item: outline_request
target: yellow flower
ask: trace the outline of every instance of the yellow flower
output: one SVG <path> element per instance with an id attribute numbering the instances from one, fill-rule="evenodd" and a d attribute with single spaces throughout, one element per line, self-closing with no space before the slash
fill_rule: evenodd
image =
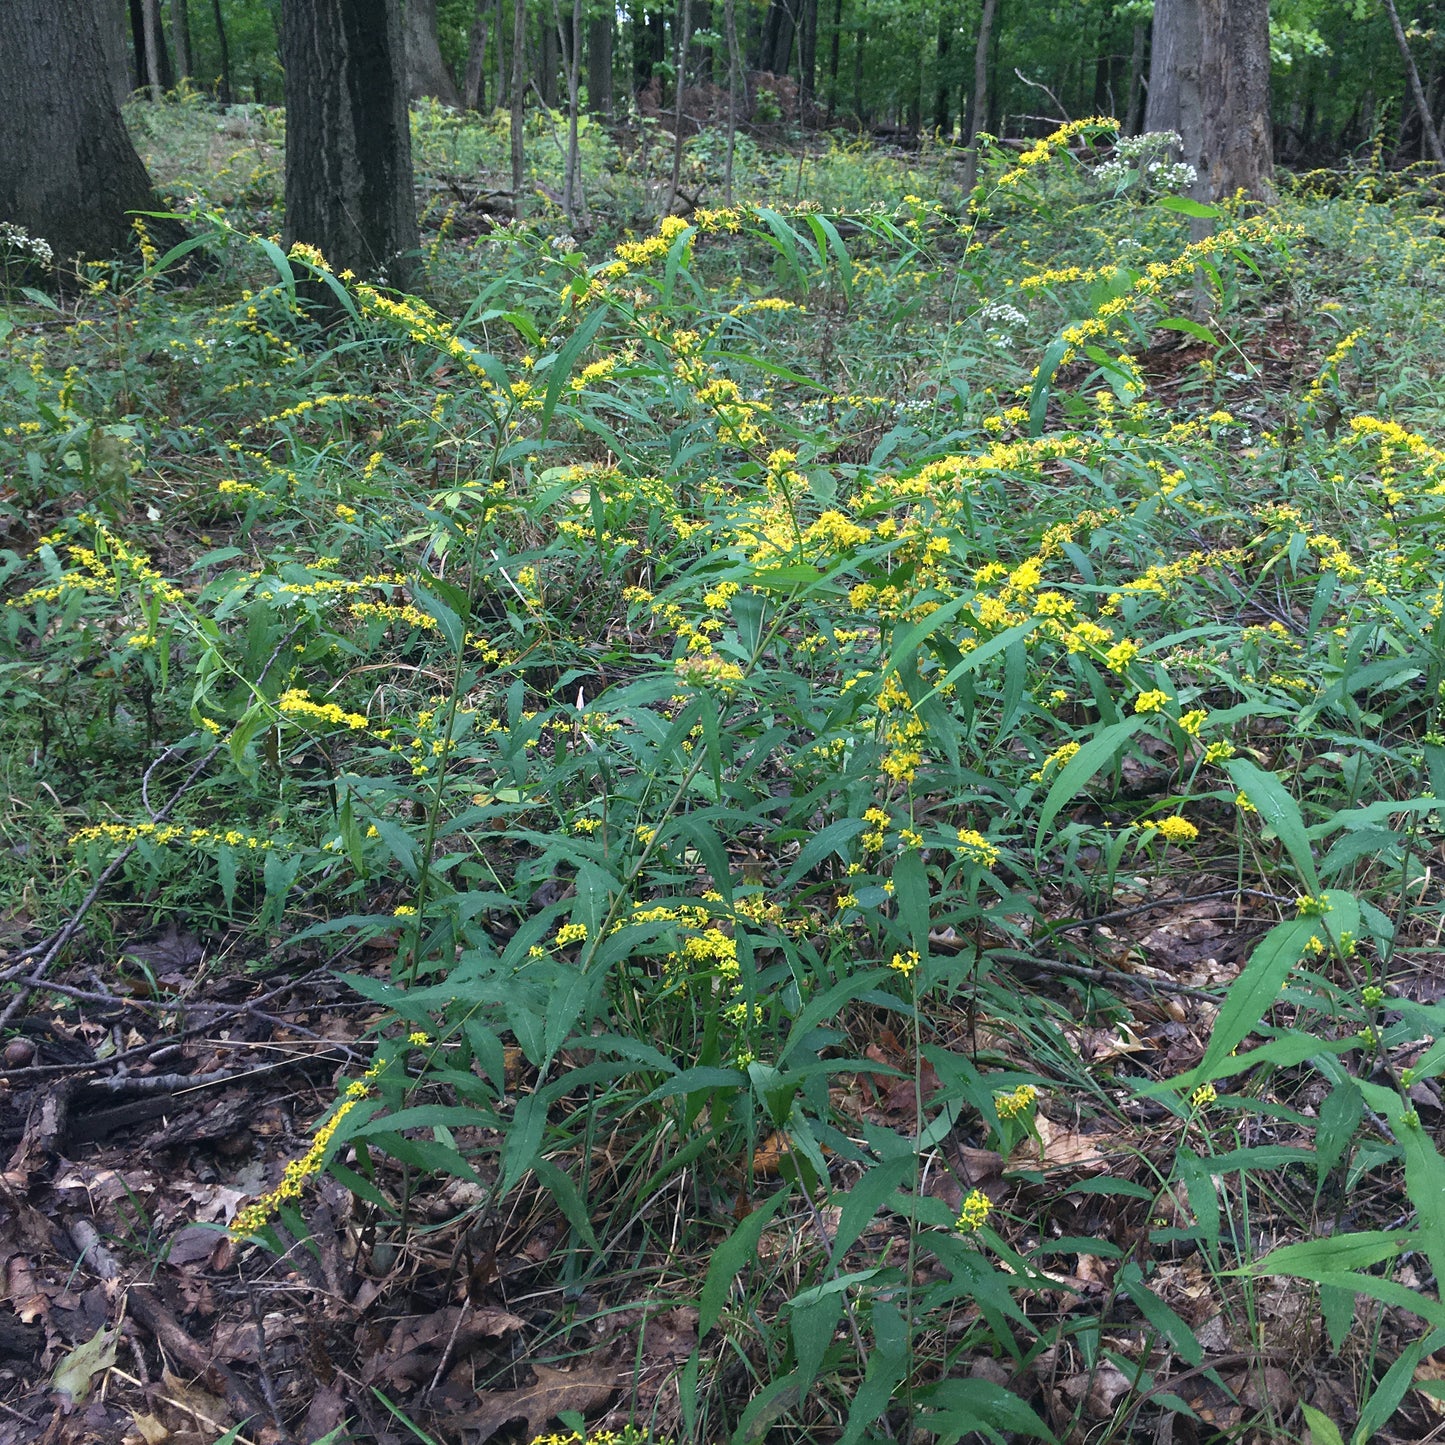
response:
<path id="1" fill-rule="evenodd" d="M 987 1195 L 980 1190 L 974 1188 L 963 1201 L 962 1208 L 955 1225 L 958 1230 L 966 1233 L 975 1231 L 987 1222 L 992 1207 Z"/>
<path id="2" fill-rule="evenodd" d="M 920 954 L 915 950 L 909 950 L 906 954 L 895 953 L 889 963 L 889 967 L 906 978 L 912 976 L 920 966 Z"/>
<path id="3" fill-rule="evenodd" d="M 1168 841 L 1174 843 L 1181 843 L 1193 841 L 1199 836 L 1198 829 L 1193 823 L 1178 815 L 1174 815 L 1145 825 L 1151 828 Z"/>
<path id="4" fill-rule="evenodd" d="M 1179 726 L 1181 730 L 1191 737 L 1198 737 L 1202 727 L 1207 720 L 1208 716 L 1207 712 L 1201 709 L 1194 709 L 1183 714 L 1179 719 Z"/>
<path id="5" fill-rule="evenodd" d="M 1207 1083 L 1196 1089 L 1191 1096 L 1191 1104 L 1194 1109 L 1201 1110 L 1215 1102 L 1217 1098 L 1217 1091 L 1213 1083 Z"/>
<path id="6" fill-rule="evenodd" d="M 1134 710 L 1137 714 L 1147 714 L 1161 711 L 1170 700 L 1169 695 L 1161 690 L 1155 689 L 1142 692 L 1135 701 Z"/>
<path id="7" fill-rule="evenodd" d="M 967 828 L 960 828 L 957 833 L 959 855 L 969 861 L 977 863 L 988 869 L 997 863 L 999 856 L 999 850 L 981 834 L 975 830 Z"/>
<path id="8" fill-rule="evenodd" d="M 417 915 L 417 910 L 414 906 L 408 905 L 397 905 L 393 911 L 393 916 L 398 917 L 408 917 Z"/>
<path id="9" fill-rule="evenodd" d="M 556 942 L 558 946 L 566 946 L 572 943 L 584 941 L 588 935 L 587 924 L 579 922 L 570 922 L 560 927 L 556 935 Z"/>
<path id="10" fill-rule="evenodd" d="M 1023 1084 L 1011 1091 L 995 1095 L 994 1101 L 996 1111 L 1000 1119 L 1012 1119 L 1026 1112 L 1037 1101 L 1037 1088 L 1028 1084 Z"/>

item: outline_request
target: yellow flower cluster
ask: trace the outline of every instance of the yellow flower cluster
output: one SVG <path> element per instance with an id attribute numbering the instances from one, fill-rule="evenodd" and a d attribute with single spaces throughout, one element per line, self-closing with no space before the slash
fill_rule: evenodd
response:
<path id="1" fill-rule="evenodd" d="M 1065 124 L 1034 144 L 1019 156 L 1015 167 L 999 178 L 998 185 L 1002 187 L 1016 186 L 1028 175 L 1030 170 L 1046 161 L 1076 136 L 1088 131 L 1118 130 L 1118 121 L 1108 117 L 1094 116 Z"/>
<path id="2" fill-rule="evenodd" d="M 988 1220 L 992 1207 L 988 1196 L 980 1190 L 974 1189 L 964 1199 L 960 1213 L 955 1223 L 955 1228 L 962 1233 L 971 1233 L 982 1227 Z"/>
<path id="3" fill-rule="evenodd" d="M 311 700 L 302 689 L 288 689 L 277 701 L 276 705 L 279 712 L 286 716 L 296 718 L 300 717 L 345 726 L 352 730 L 364 730 L 368 728 L 368 720 L 363 715 L 347 712 L 335 703 L 319 704 Z"/>
<path id="4" fill-rule="evenodd" d="M 72 834 L 68 841 L 74 847 L 96 842 L 124 846 L 140 841 L 160 847 L 176 844 L 198 848 L 221 846 L 261 851 L 272 849 L 276 845 L 272 839 L 259 837 L 234 829 L 217 829 L 148 822 L 136 824 L 103 823 L 91 825 Z"/>
<path id="5" fill-rule="evenodd" d="M 994 1096 L 995 1110 L 1001 1120 L 1013 1119 L 1025 1113 L 1036 1104 L 1038 1093 L 1037 1088 L 1029 1084 L 1023 1084 L 1010 1091 L 999 1093 Z"/>
<path id="6" fill-rule="evenodd" d="M 968 828 L 959 828 L 957 832 L 957 850 L 961 858 L 987 868 L 991 868 L 997 863 L 1000 855 L 997 847 L 976 830 Z"/>
<path id="7" fill-rule="evenodd" d="M 1181 843 L 1192 842 L 1198 838 L 1199 831 L 1196 825 L 1179 815 L 1175 815 L 1157 820 L 1146 820 L 1141 826 L 1147 831 L 1156 833 L 1167 841 L 1173 843 Z"/>
<path id="8" fill-rule="evenodd" d="M 246 1238 L 264 1227 L 280 1204 L 300 1197 L 307 1181 L 320 1171 L 332 1139 L 343 1120 L 370 1092 L 371 1086 L 384 1070 L 384 1061 L 378 1060 L 361 1078 L 349 1084 L 335 1113 L 317 1130 L 305 1155 L 287 1163 L 281 1181 L 275 1189 L 237 1212 L 229 1227 L 230 1236 L 237 1239 Z"/>

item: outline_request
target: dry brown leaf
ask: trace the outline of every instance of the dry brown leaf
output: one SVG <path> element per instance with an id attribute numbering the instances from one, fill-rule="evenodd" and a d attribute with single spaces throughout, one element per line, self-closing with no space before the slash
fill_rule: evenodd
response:
<path id="1" fill-rule="evenodd" d="M 466 1412 L 455 1422 L 464 1430 L 476 1433 L 477 1445 L 489 1439 L 506 1425 L 518 1419 L 526 1421 L 526 1439 L 541 1435 L 544 1426 L 562 1412 L 586 1412 L 597 1409 L 609 1402 L 618 1385 L 616 1372 L 608 1368 L 588 1367 L 568 1372 L 554 1370 L 540 1364 L 532 1366 L 536 1379 L 535 1384 L 504 1392 L 490 1392 L 481 1396 L 476 1410 Z"/>
<path id="2" fill-rule="evenodd" d="M 16 1255 L 9 1260 L 6 1271 L 6 1298 L 20 1319 L 28 1324 L 45 1315 L 49 1307 L 48 1299 L 40 1290 L 32 1271 L 30 1261 L 24 1256 Z"/>
<path id="3" fill-rule="evenodd" d="M 434 1373 L 441 1352 L 449 1347 L 453 1359 L 464 1354 L 482 1338 L 496 1338 L 525 1326 L 525 1320 L 500 1308 L 488 1307 L 453 1306 L 432 1314 L 404 1317 L 395 1324 L 383 1349 L 367 1360 L 362 1370 L 362 1379 L 368 1383 L 385 1383 L 399 1389 L 410 1389 L 423 1377 Z"/>
<path id="4" fill-rule="evenodd" d="M 1110 1141 L 1106 1135 L 1087 1134 L 1052 1122 L 1040 1113 L 1035 1120 L 1039 1140 L 1024 1138 L 1010 1156 L 1006 1167 L 1013 1169 L 1037 1169 L 1088 1172 L 1102 1171 L 1110 1165 L 1106 1151 Z"/>
<path id="5" fill-rule="evenodd" d="M 1433 1355 L 1421 1361 L 1414 1371 L 1414 1380 L 1416 1384 L 1445 1382 L 1445 1360 Z M 1434 1415 L 1445 1415 L 1445 1400 L 1425 1390 L 1418 1391 Z"/>
<path id="6" fill-rule="evenodd" d="M 171 1431 L 156 1415 L 143 1413 L 133 1413 L 132 1418 L 133 1426 L 145 1445 L 161 1445 L 171 1437 Z"/>

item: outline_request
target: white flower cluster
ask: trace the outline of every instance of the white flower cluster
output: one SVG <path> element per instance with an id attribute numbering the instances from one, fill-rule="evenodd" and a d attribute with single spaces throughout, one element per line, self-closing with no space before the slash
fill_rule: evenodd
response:
<path id="1" fill-rule="evenodd" d="M 12 223 L 4 222 L 0 224 L 0 252 L 6 251 L 33 258 L 48 269 L 53 265 L 53 252 L 51 246 L 42 238 L 30 236 L 24 229 Z"/>
<path id="2" fill-rule="evenodd" d="M 1164 150 L 1170 150 L 1181 146 L 1182 142 L 1180 135 L 1174 131 L 1148 132 L 1130 137 L 1120 137 L 1114 145 L 1115 157 L 1127 161 L 1133 161 L 1148 153 Z"/>
<path id="3" fill-rule="evenodd" d="M 1181 192 L 1189 190 L 1197 181 L 1197 172 L 1192 165 L 1167 159 L 1182 143 L 1179 135 L 1171 130 L 1121 138 L 1115 143 L 1113 157 L 1093 169 L 1093 178 L 1099 185 L 1111 188 L 1119 195 L 1134 182 L 1136 178 L 1150 189 L 1161 192 Z"/>
<path id="4" fill-rule="evenodd" d="M 1010 303 L 1001 301 L 992 301 L 982 306 L 977 314 L 979 321 L 989 330 L 1012 333 L 1027 329 L 1028 319 L 1024 313 Z"/>
<path id="5" fill-rule="evenodd" d="M 1189 163 L 1153 162 L 1148 167 L 1147 173 L 1151 185 L 1159 190 L 1169 192 L 1183 192 L 1192 187 L 1197 180 L 1197 170 Z"/>

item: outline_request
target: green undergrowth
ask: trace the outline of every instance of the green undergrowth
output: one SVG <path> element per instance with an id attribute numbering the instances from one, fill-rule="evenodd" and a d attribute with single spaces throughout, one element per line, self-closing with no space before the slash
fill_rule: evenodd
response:
<path id="1" fill-rule="evenodd" d="M 529 223 L 430 246 L 435 305 L 341 278 L 203 205 L 186 218 L 220 263 L 198 290 L 170 285 L 173 257 L 93 270 L 89 294 L 59 310 L 18 298 L 0 327 L 6 522 L 3 747 L 7 891 L 36 925 L 54 926 L 118 858 L 90 936 L 146 918 L 244 934 L 259 968 L 293 948 L 393 941 L 390 976 L 352 972 L 350 985 L 383 1010 L 374 1056 L 274 1192 L 238 1217 L 237 1232 L 269 1248 L 307 1233 L 307 1177 L 329 1168 L 374 1237 L 403 1236 L 448 1177 L 467 1184 L 470 1216 L 503 1217 L 523 1193 L 559 1220 L 563 1303 L 535 1347 L 548 1358 L 580 1350 L 585 1300 L 697 1306 L 699 1343 L 677 1377 L 665 1432 L 694 1439 L 1067 1438 L 1098 1397 L 1040 1387 L 1049 1377 L 1125 1380 L 1089 1438 L 1125 1440 L 1164 1412 L 1196 1413 L 1182 1384 L 1224 1355 L 1286 1361 L 1301 1388 L 1330 1348 L 1351 1359 L 1347 1417 L 1258 1388 L 1231 1427 L 1367 1441 L 1404 1400 L 1417 1362 L 1443 1343 L 1441 1164 L 1420 1087 L 1445 1069 L 1441 1005 L 1411 983 L 1436 954 L 1445 653 L 1438 402 L 1440 245 L 1434 217 L 1360 192 L 1209 213 L 1065 151 L 1063 133 L 1022 157 L 996 156 L 970 212 L 925 196 L 850 210 L 752 203 L 698 212 L 610 248 Z M 1087 920 L 1205 886 L 1237 896 L 1246 947 L 1170 1005 L 1196 1042 L 1167 1058 L 1140 1045 L 1140 991 L 1108 974 Z M 1095 1141 L 1096 1165 L 1079 1174 L 1049 1151 L 1065 1125 Z M 1278 1331 L 1259 1302 L 1291 1279 L 1308 1320 Z M 1182 1256 L 1198 1264 L 1210 1309 L 1176 1293 Z"/>

